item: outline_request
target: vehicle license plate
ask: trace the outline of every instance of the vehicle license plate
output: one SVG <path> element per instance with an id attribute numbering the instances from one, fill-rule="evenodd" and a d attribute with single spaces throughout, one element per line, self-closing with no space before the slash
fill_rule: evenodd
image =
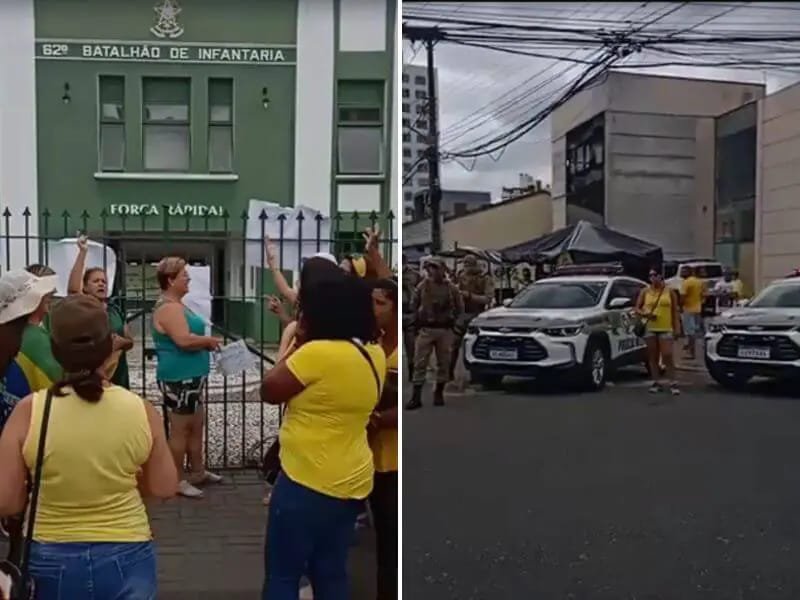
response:
<path id="1" fill-rule="evenodd" d="M 737 352 L 737 356 L 740 358 L 763 359 L 770 359 L 770 349 L 762 347 L 740 346 Z"/>
<path id="2" fill-rule="evenodd" d="M 497 360 L 518 360 L 518 349 L 492 349 L 489 353 L 490 359 Z"/>

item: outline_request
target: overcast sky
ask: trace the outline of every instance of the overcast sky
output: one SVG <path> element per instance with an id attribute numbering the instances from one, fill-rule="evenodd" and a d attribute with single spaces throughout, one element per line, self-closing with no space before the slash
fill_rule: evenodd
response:
<path id="1" fill-rule="evenodd" d="M 548 98 L 582 69 L 582 65 L 575 65 L 572 71 L 562 74 L 572 63 L 509 54 L 495 51 L 442 43 L 437 45 L 435 54 L 440 94 L 440 127 L 443 150 L 466 148 L 470 142 L 522 120 L 547 104 Z M 770 3 L 768 7 L 755 7 L 760 3 L 676 3 L 660 2 L 594 3 L 584 2 L 536 3 L 415 2 L 407 5 L 408 10 L 432 11 L 452 18 L 475 19 L 480 17 L 506 20 L 542 18 L 538 24 L 562 27 L 600 26 L 604 23 L 615 27 L 626 18 L 647 23 L 665 13 L 651 28 L 690 28 L 705 33 L 721 31 L 763 32 L 792 27 L 800 33 L 800 2 Z M 507 149 L 500 157 L 483 157 L 461 163 L 451 162 L 442 166 L 442 188 L 489 191 L 495 199 L 499 196 L 501 187 L 518 185 L 519 173 L 524 172 L 549 183 L 551 179 L 549 119 Z M 749 70 L 676 66 L 635 70 L 660 74 L 766 83 L 768 94 L 800 80 L 800 68 L 796 74 L 782 70 Z M 404 42 L 404 62 L 425 65 L 425 52 Z M 498 114 L 503 97 L 533 89 L 540 88 Z M 647 52 L 634 58 L 634 63 L 665 62 L 664 56 Z M 536 51 L 550 55 L 567 56 L 573 49 L 543 48 Z"/>

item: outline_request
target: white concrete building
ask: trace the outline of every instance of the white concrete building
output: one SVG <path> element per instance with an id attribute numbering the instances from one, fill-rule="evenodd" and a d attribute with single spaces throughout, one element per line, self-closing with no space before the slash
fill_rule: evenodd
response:
<path id="1" fill-rule="evenodd" d="M 403 175 L 409 172 L 418 160 L 422 158 L 428 145 L 426 137 L 429 125 L 427 114 L 428 83 L 427 70 L 426 66 L 403 64 L 401 108 L 402 118 L 402 131 Z M 418 166 L 413 177 L 403 186 L 403 222 L 413 219 L 414 195 L 419 191 L 427 189 L 429 184 L 427 163 L 423 161 Z M 438 81 L 434 80 L 434 86 L 438 91 Z"/>

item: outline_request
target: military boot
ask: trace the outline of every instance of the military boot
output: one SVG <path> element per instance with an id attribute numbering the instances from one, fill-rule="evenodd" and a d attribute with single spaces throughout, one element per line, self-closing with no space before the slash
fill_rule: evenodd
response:
<path id="1" fill-rule="evenodd" d="M 445 406 L 444 395 L 445 383 L 437 383 L 434 392 L 434 400 L 433 402 L 434 406 Z"/>
<path id="2" fill-rule="evenodd" d="M 412 397 L 406 405 L 406 410 L 414 410 L 422 408 L 422 390 L 423 386 L 418 384 L 414 384 L 413 388 Z"/>

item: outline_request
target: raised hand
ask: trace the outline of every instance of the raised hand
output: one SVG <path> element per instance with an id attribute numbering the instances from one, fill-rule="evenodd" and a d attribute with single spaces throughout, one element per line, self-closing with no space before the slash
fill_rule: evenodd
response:
<path id="1" fill-rule="evenodd" d="M 86 252 L 88 249 L 88 237 L 84 234 L 79 233 L 77 237 L 77 245 L 80 252 Z"/>
<path id="2" fill-rule="evenodd" d="M 268 265 L 271 269 L 275 269 L 278 264 L 278 251 L 275 245 L 271 240 L 269 236 L 266 236 L 264 241 L 267 261 Z"/>
<path id="3" fill-rule="evenodd" d="M 367 228 L 362 235 L 366 245 L 366 251 L 374 250 L 378 249 L 379 242 L 380 238 L 380 227 L 376 224 L 374 228 Z"/>

